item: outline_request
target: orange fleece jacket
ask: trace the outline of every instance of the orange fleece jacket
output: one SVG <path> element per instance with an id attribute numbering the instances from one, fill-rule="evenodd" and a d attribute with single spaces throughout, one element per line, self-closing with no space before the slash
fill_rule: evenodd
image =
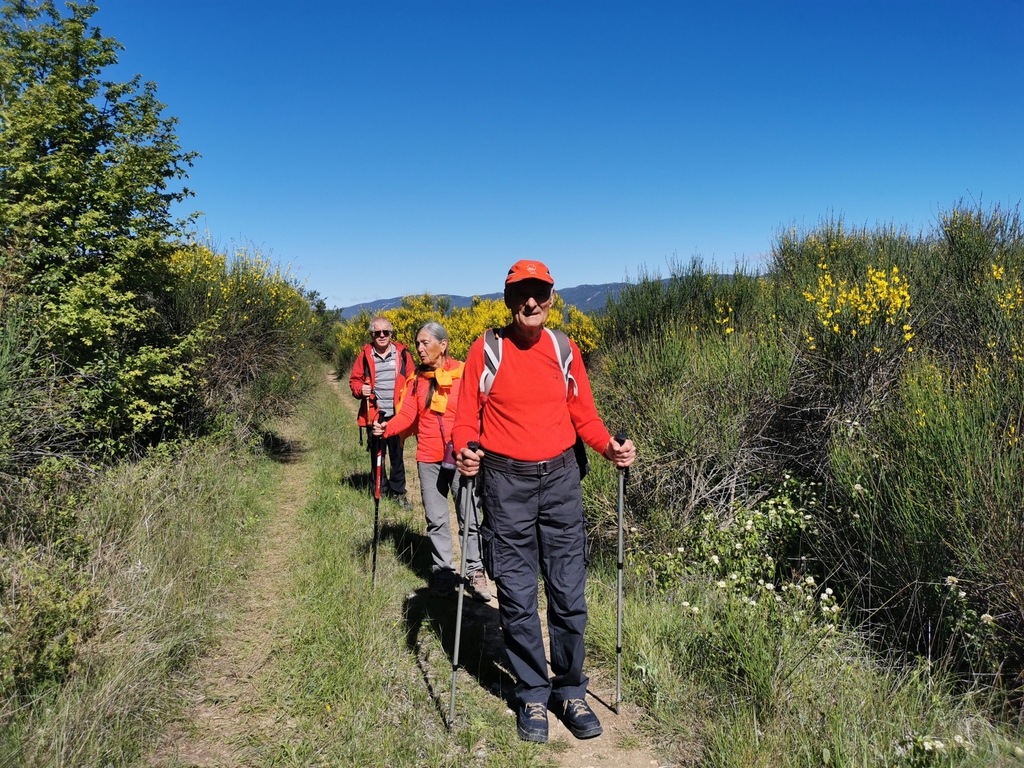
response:
<path id="1" fill-rule="evenodd" d="M 420 374 L 406 382 L 406 387 L 400 408 L 396 414 L 386 425 L 384 437 L 414 432 L 417 437 L 417 447 L 416 458 L 417 462 L 434 463 L 443 461 L 444 445 L 435 411 L 430 410 L 427 398 L 431 380 Z M 445 438 L 451 441 L 457 407 L 463 379 L 453 379 L 451 387 L 447 389 L 448 399 L 447 411 L 442 415 Z M 444 366 L 444 370 L 454 370 L 461 364 L 459 360 L 449 359 Z"/>

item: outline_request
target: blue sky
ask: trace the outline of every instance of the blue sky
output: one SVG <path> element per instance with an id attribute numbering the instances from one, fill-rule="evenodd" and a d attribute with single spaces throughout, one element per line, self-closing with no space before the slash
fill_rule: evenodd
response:
<path id="1" fill-rule="evenodd" d="M 668 275 L 670 261 L 698 257 L 729 271 L 738 262 L 762 266 L 780 228 L 813 228 L 823 217 L 841 216 L 854 227 L 890 223 L 926 231 L 959 199 L 1015 207 L 1024 195 L 1024 0 L 777 0 L 773 2 L 656 2 L 449 0 L 272 3 L 258 0 L 99 0 L 94 22 L 125 46 L 115 75 L 155 81 L 167 114 L 178 117 L 181 146 L 201 153 L 188 183 L 198 193 L 187 208 L 204 212 L 197 225 L 223 250 L 247 244 L 288 265 L 333 307 L 423 292 L 469 295 L 498 291 L 508 266 L 521 257 L 544 260 L 561 287 L 634 279 L 645 271 Z"/>

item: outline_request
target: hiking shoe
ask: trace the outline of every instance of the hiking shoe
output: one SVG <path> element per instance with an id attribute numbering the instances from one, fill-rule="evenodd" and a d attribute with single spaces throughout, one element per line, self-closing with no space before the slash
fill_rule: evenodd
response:
<path id="1" fill-rule="evenodd" d="M 432 574 L 430 583 L 429 592 L 432 597 L 439 598 L 445 598 L 453 596 L 457 593 L 457 578 L 453 572 L 449 571 L 439 571 Z"/>
<path id="2" fill-rule="evenodd" d="M 408 498 L 407 494 L 403 493 L 401 494 L 396 494 L 394 497 L 395 502 L 404 510 L 412 510 L 413 506 Z"/>
<path id="3" fill-rule="evenodd" d="M 520 739 L 530 742 L 545 743 L 548 739 L 548 730 L 547 707 L 541 702 L 529 702 L 521 706 L 517 714 L 517 731 Z"/>
<path id="4" fill-rule="evenodd" d="M 483 602 L 489 602 L 492 598 L 492 594 L 489 590 L 485 573 L 483 569 L 478 569 L 471 572 L 468 577 L 468 588 L 472 597 Z"/>
<path id="5" fill-rule="evenodd" d="M 601 735 L 602 727 L 596 715 L 582 697 L 559 702 L 556 706 L 556 713 L 571 733 L 578 739 L 587 739 Z"/>

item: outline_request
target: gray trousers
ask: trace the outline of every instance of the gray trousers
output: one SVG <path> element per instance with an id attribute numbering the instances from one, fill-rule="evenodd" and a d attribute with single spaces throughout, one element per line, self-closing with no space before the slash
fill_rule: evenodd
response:
<path id="1" fill-rule="evenodd" d="M 479 528 L 479 515 L 474 516 L 470 496 L 472 487 L 467 483 L 461 494 L 458 493 L 457 473 L 455 469 L 443 469 L 440 463 L 418 462 L 418 471 L 426 520 L 428 538 L 431 544 L 432 556 L 431 572 L 435 574 L 441 571 L 458 572 L 458 568 L 453 562 L 453 543 L 449 520 L 448 494 L 456 500 L 456 512 L 461 536 L 467 519 L 469 523 L 467 552 L 463 554 L 467 561 L 467 574 L 481 568 Z"/>

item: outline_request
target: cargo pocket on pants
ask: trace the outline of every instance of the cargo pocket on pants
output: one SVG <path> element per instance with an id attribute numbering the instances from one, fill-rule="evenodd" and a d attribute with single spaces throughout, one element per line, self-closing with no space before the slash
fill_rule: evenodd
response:
<path id="1" fill-rule="evenodd" d="M 496 561 L 500 558 L 495 558 L 495 551 L 494 532 L 485 524 L 481 525 L 479 530 L 481 541 L 481 558 L 486 572 L 490 577 L 495 582 L 500 576 L 500 570 Z"/>

